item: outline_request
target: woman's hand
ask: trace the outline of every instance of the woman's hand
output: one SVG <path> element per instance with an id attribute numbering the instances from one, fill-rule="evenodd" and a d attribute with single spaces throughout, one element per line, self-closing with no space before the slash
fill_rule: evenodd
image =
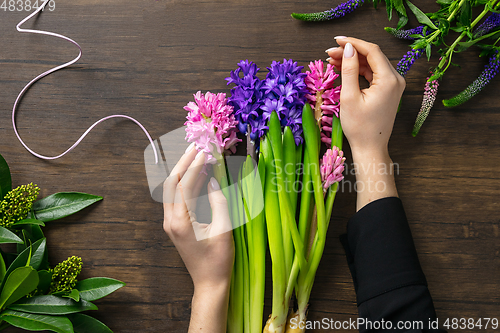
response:
<path id="1" fill-rule="evenodd" d="M 342 81 L 342 86 L 340 98 L 340 116 L 342 127 L 350 145 L 356 170 L 358 198 L 357 205 L 358 210 L 371 201 L 385 197 L 397 196 L 397 191 L 394 183 L 393 166 L 388 153 L 388 142 L 391 135 L 400 99 L 405 87 L 405 82 L 402 76 L 398 74 L 377 45 L 353 38 L 337 37 L 336 40 L 340 47 L 328 50 L 330 63 L 341 69 Z M 364 77 L 370 84 L 369 88 L 361 90 L 359 86 L 359 75 Z"/>
<path id="2" fill-rule="evenodd" d="M 172 171 L 164 184 L 164 229 L 174 244 L 185 264 L 192 278 L 195 290 L 193 298 L 190 331 L 217 332 L 225 332 L 229 289 L 234 258 L 234 248 L 227 202 L 216 180 L 212 178 L 208 185 L 208 193 L 212 214 L 212 224 L 201 224 L 196 221 L 196 217 L 193 212 L 196 206 L 196 200 L 206 179 L 205 175 L 201 173 L 205 159 L 203 153 L 197 153 L 192 144 L 186 151 Z"/>

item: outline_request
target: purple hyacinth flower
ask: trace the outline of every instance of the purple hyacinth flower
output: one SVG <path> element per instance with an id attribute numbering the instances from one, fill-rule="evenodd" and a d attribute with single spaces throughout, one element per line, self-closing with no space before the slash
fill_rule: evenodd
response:
<path id="1" fill-rule="evenodd" d="M 454 97 L 447 100 L 443 100 L 443 104 L 448 107 L 452 107 L 460 105 L 467 101 L 477 94 L 497 75 L 499 71 L 500 61 L 500 54 L 498 50 L 496 50 L 490 58 L 488 63 L 483 71 L 477 79 L 472 83 L 463 91 Z"/>
<path id="2" fill-rule="evenodd" d="M 292 17 L 300 20 L 307 21 L 324 21 L 339 18 L 344 16 L 352 12 L 357 8 L 361 6 L 364 2 L 364 0 L 349 0 L 343 3 L 342 3 L 336 7 L 326 11 L 315 13 L 292 13 Z"/>
<path id="3" fill-rule="evenodd" d="M 410 36 L 413 35 L 419 35 L 423 36 L 424 25 L 411 29 L 405 29 L 407 30 L 399 29 L 395 29 L 391 27 L 386 27 L 385 30 L 386 31 L 392 35 L 400 39 L 411 40 L 415 40 L 415 38 Z M 427 28 L 425 36 L 429 35 L 432 32 L 428 29 Z"/>
<path id="4" fill-rule="evenodd" d="M 398 63 L 397 66 L 397 72 L 404 77 L 418 58 L 420 58 L 424 53 L 424 49 L 413 49 L 409 51 L 408 51 Z"/>
<path id="5" fill-rule="evenodd" d="M 474 33 L 474 37 L 477 38 L 482 36 L 490 32 L 499 27 L 500 27 L 500 14 L 498 13 L 492 13 L 482 24 L 475 29 Z"/>

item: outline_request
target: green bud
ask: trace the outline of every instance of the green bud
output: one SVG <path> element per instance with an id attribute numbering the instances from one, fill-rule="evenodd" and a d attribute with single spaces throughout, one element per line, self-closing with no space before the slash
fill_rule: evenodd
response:
<path id="1" fill-rule="evenodd" d="M 31 183 L 27 185 L 22 185 L 8 192 L 0 203 L 0 225 L 7 228 L 16 222 L 26 218 L 38 196 L 40 190 L 38 186 Z"/>
<path id="2" fill-rule="evenodd" d="M 55 268 L 50 270 L 52 274 L 52 280 L 50 288 L 49 293 L 50 294 L 58 292 L 68 291 L 73 290 L 77 282 L 77 278 L 81 271 L 82 267 L 82 258 L 75 256 L 73 256 L 62 262 L 58 264 Z"/>

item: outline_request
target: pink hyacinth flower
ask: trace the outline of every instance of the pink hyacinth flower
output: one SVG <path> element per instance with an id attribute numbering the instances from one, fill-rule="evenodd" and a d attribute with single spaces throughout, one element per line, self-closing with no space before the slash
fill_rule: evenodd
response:
<path id="1" fill-rule="evenodd" d="M 341 151 L 336 147 L 334 145 L 333 149 L 328 149 L 320 161 L 320 171 L 322 179 L 324 189 L 325 193 L 331 185 L 337 182 L 339 182 L 344 178 L 343 174 L 344 168 L 345 157 L 343 157 L 343 151 Z"/>
<path id="2" fill-rule="evenodd" d="M 196 150 L 205 152 L 205 164 L 215 164 L 218 156 L 222 156 L 225 151 L 235 152 L 237 143 L 242 141 L 236 137 L 237 125 L 233 112 L 233 107 L 227 104 L 226 94 L 222 93 L 214 94 L 208 91 L 204 96 L 199 90 L 194 96 L 195 101 L 187 104 L 184 108 L 188 112 L 186 124 L 186 142 L 195 142 Z"/>
<path id="3" fill-rule="evenodd" d="M 321 140 L 329 145 L 331 144 L 331 140 L 332 130 L 331 125 L 333 116 L 339 117 L 340 106 L 339 102 L 340 98 L 340 92 L 341 86 L 335 86 L 334 81 L 340 76 L 333 71 L 335 67 L 329 64 L 328 63 L 325 71 L 323 61 L 317 60 L 309 64 L 310 71 L 306 72 L 305 82 L 310 93 L 305 96 L 315 111 L 315 117 L 321 129 Z"/>

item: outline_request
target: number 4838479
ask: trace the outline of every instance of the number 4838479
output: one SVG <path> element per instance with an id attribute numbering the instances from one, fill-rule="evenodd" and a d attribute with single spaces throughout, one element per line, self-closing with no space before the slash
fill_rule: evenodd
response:
<path id="1" fill-rule="evenodd" d="M 27 0 L 3 0 L 0 6 L 0 10 L 9 11 L 13 12 L 14 11 L 30 11 L 38 9 L 46 0 L 33 0 L 35 1 Z M 55 0 L 50 0 L 45 8 L 47 8 L 51 11 L 55 10 Z"/>

